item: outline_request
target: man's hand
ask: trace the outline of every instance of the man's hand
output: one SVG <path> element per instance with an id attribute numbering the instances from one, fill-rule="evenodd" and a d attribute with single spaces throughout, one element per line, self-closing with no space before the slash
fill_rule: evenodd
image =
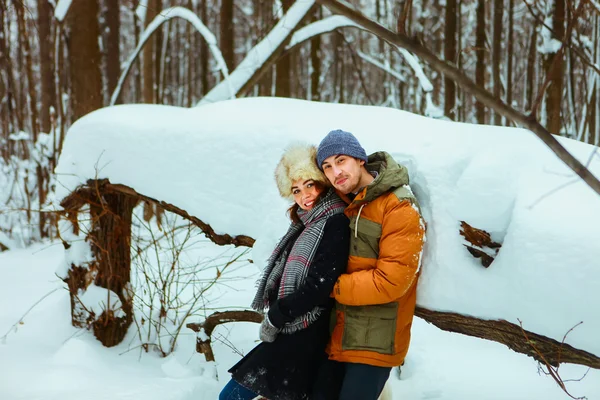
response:
<path id="1" fill-rule="evenodd" d="M 266 314 L 260 326 L 260 330 L 259 337 L 261 341 L 266 342 L 273 342 L 280 330 L 273 325 Z"/>

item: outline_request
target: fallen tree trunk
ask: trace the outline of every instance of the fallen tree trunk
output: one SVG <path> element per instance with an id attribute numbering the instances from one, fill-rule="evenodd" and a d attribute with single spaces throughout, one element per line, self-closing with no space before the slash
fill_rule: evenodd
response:
<path id="1" fill-rule="evenodd" d="M 600 370 L 600 357 L 569 345 L 533 332 L 525 330 L 519 325 L 503 320 L 485 320 L 474 317 L 451 312 L 432 311 L 418 306 L 415 311 L 415 315 L 445 331 L 454 332 L 502 343 L 516 352 L 528 355 L 541 362 L 546 362 L 554 367 L 562 363 L 570 363 L 583 365 Z M 215 233 L 212 227 L 196 217 L 190 215 L 185 211 L 171 204 L 157 200 L 139 193 L 128 186 L 110 183 L 107 179 L 94 181 L 90 180 L 87 185 L 79 188 L 60 203 L 67 210 L 77 209 L 84 204 L 89 204 L 97 191 L 107 194 L 117 194 L 141 201 L 153 203 L 190 221 L 203 230 L 207 237 L 215 243 L 221 245 L 232 244 L 236 246 L 253 247 L 255 239 L 245 235 L 233 236 Z M 198 345 L 198 351 L 210 355 L 210 335 L 214 327 L 222 323 L 238 321 L 260 322 L 261 315 L 248 310 L 213 314 L 201 325 L 209 339 Z M 192 330 L 194 325 L 199 331 L 198 324 L 187 324 Z"/>
<path id="2" fill-rule="evenodd" d="M 569 363 L 583 365 L 600 370 L 600 357 L 590 353 L 541 335 L 524 330 L 521 326 L 511 323 L 505 320 L 484 320 L 456 313 L 432 311 L 418 306 L 415 311 L 415 315 L 445 331 L 458 333 L 489 340 L 504 344 L 512 350 L 529 356 L 542 363 L 546 362 L 555 367 L 562 363 Z"/>
<path id="3" fill-rule="evenodd" d="M 184 210 L 166 202 L 157 200 L 139 193 L 130 187 L 123 185 L 110 183 L 108 179 L 100 180 L 89 180 L 85 186 L 81 186 L 61 202 L 61 206 L 66 210 L 77 209 L 89 202 L 91 195 L 96 191 L 109 194 L 120 194 L 136 200 L 150 203 L 159 206 L 165 210 L 178 215 L 191 222 L 202 230 L 208 239 L 218 245 L 228 245 L 252 247 L 255 241 L 253 238 L 243 235 L 233 236 L 226 234 L 217 234 L 211 226 L 205 223 L 198 218 L 190 215 Z"/>
<path id="4" fill-rule="evenodd" d="M 263 319 L 263 315 L 255 311 L 249 310 L 243 310 L 239 311 L 231 311 L 217 312 L 210 315 L 204 322 L 198 323 L 188 323 L 186 326 L 197 333 L 196 351 L 199 353 L 204 354 L 206 361 L 215 361 L 214 354 L 211 345 L 211 336 L 214 329 L 219 325 L 232 322 L 248 322 L 261 323 Z"/>

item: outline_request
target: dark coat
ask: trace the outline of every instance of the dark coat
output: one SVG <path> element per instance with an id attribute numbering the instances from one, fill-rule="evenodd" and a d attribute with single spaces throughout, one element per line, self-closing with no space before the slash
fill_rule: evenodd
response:
<path id="1" fill-rule="evenodd" d="M 272 303 L 268 315 L 273 325 L 280 327 L 317 306 L 326 307 L 318 319 L 306 328 L 292 334 L 279 334 L 273 343 L 261 343 L 230 369 L 234 380 L 256 393 L 270 400 L 286 400 L 307 399 L 312 389 L 318 367 L 327 357 L 324 350 L 329 338 L 329 323 L 333 300 L 330 295 L 338 276 L 345 271 L 349 253 L 349 220 L 344 214 L 338 214 L 329 218 L 325 224 L 324 233 L 308 272 L 305 282 L 293 293 Z"/>

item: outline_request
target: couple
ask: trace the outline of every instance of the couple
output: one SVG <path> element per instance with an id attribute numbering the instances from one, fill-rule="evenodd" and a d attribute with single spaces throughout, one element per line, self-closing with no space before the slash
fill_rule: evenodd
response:
<path id="1" fill-rule="evenodd" d="M 260 327 L 261 343 L 230 369 L 233 377 L 220 394 L 219 400 L 250 400 L 259 396 L 271 400 L 322 399 L 361 400 L 378 399 L 393 366 L 401 365 L 408 350 L 425 229 L 416 200 L 408 184 L 408 172 L 383 151 L 369 156 L 351 133 L 335 129 L 324 138 L 319 146 L 293 145 L 286 150 L 275 171 L 276 182 L 281 196 L 294 201 L 289 210 L 291 226 L 273 252 L 263 273 L 252 307 L 260 311 L 268 310 Z"/>

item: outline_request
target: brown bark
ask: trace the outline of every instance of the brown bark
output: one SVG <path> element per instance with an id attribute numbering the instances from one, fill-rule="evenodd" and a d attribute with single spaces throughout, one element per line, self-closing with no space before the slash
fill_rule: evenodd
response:
<path id="1" fill-rule="evenodd" d="M 187 77 L 186 75 L 187 96 L 186 103 L 187 107 L 191 107 L 194 103 L 195 89 L 194 71 L 197 69 L 194 62 L 195 58 L 192 54 L 188 54 L 187 59 Z M 195 31 L 192 31 L 190 24 L 187 24 L 186 29 L 186 39 L 189 44 L 189 49 L 196 49 L 196 38 Z M 190 10 L 194 11 L 192 1 L 188 0 L 187 6 Z"/>
<path id="2" fill-rule="evenodd" d="M 476 63 L 475 82 L 480 88 L 485 88 L 485 67 L 486 69 L 485 61 L 487 50 L 485 45 L 486 25 L 486 21 L 485 0 L 478 0 L 478 4 L 476 12 Z M 485 106 L 478 98 L 475 103 L 476 119 L 479 124 L 486 124 L 486 113 Z"/>
<path id="3" fill-rule="evenodd" d="M 258 12 L 258 18 L 259 22 L 257 25 L 258 28 L 256 33 L 256 37 L 258 41 L 262 40 L 263 38 L 274 25 L 275 23 L 275 19 L 273 15 L 273 0 L 254 0 L 255 8 Z M 269 67 L 261 74 L 261 78 L 258 82 L 258 96 L 270 96 L 274 95 L 274 85 L 273 78 L 274 68 Z"/>
<path id="4" fill-rule="evenodd" d="M 457 0 L 446 0 L 445 19 L 444 44 L 444 56 L 446 60 L 455 63 L 457 56 Z M 454 81 L 445 75 L 444 80 L 445 99 L 444 104 L 444 112 L 445 116 L 452 120 L 456 120 L 456 87 Z"/>
<path id="5" fill-rule="evenodd" d="M 31 131 L 34 143 L 37 142 L 38 133 L 39 133 L 38 123 L 37 98 L 37 94 L 35 88 L 35 81 L 33 77 L 33 69 L 31 55 L 31 48 L 26 25 L 25 14 L 23 3 L 19 2 L 15 2 L 15 8 L 17 16 L 19 35 L 21 40 L 20 44 L 23 48 L 25 56 L 25 68 L 27 81 L 29 104 L 29 109 L 31 120 Z"/>
<path id="6" fill-rule="evenodd" d="M 233 0 L 221 0 L 220 19 L 220 47 L 224 60 L 230 72 L 235 68 L 235 56 L 234 52 L 235 48 L 234 35 L 235 35 L 234 28 L 234 7 Z"/>
<path id="7" fill-rule="evenodd" d="M 92 221 L 91 240 L 91 248 L 96 260 L 96 272 L 95 285 L 105 288 L 116 294 L 121 302 L 121 311 L 125 314 L 121 316 L 115 316 L 115 311 L 107 300 L 106 309 L 93 321 L 93 330 L 96 337 L 104 346 L 111 347 L 117 345 L 122 341 L 133 318 L 133 298 L 128 287 L 130 280 L 131 251 L 130 246 L 132 212 L 137 200 L 117 194 L 103 194 L 92 201 L 90 209 Z"/>
<path id="8" fill-rule="evenodd" d="M 145 103 L 152 104 L 156 102 L 155 93 L 155 70 L 157 70 L 158 60 L 159 60 L 157 51 L 158 47 L 155 36 L 147 41 L 143 48 L 142 63 L 142 102 Z M 159 11 L 159 0 L 149 0 L 143 27 L 146 28 L 155 18 Z"/>
<path id="9" fill-rule="evenodd" d="M 592 95 L 587 109 L 588 127 L 590 133 L 588 143 L 595 145 L 600 144 L 600 131 L 598 122 L 598 118 L 600 118 L 598 111 L 598 97 L 597 95 L 599 90 L 598 85 L 598 79 L 595 79 L 591 89 L 587 89 L 592 91 Z M 595 60 L 600 60 L 600 54 L 599 56 L 600 48 L 600 16 L 596 18 L 596 25 L 594 29 L 595 34 L 593 55 Z"/>
<path id="10" fill-rule="evenodd" d="M 59 134 L 58 147 L 56 156 L 57 160 L 62 152 L 65 136 L 66 114 L 62 99 L 62 95 L 65 91 L 65 84 L 64 83 L 66 74 L 64 72 L 63 74 L 65 61 L 64 46 L 61 39 L 62 33 L 62 26 L 57 23 L 55 35 L 55 55 L 57 84 L 56 101 L 60 123 L 59 130 Z"/>
<path id="11" fill-rule="evenodd" d="M 546 78 L 549 82 L 546 100 L 547 129 L 552 133 L 556 134 L 560 133 L 562 124 L 561 111 L 563 88 L 563 83 L 565 68 L 564 52 L 560 51 L 547 56 L 544 62 L 546 73 Z M 555 0 L 553 8 L 553 28 L 555 39 L 561 42 L 565 39 L 565 0 Z"/>
<path id="12" fill-rule="evenodd" d="M 6 15 L 4 7 L 0 6 L 0 95 L 1 93 L 0 113 L 2 124 L 2 137 L 7 145 L 2 147 L 2 156 L 7 161 L 12 153 L 12 141 L 9 141 L 8 138 L 13 129 L 14 125 L 13 99 L 13 93 L 14 87 L 12 84 L 12 67 L 9 61 L 9 55 L 7 45 L 7 36 L 5 19 Z"/>
<path id="13" fill-rule="evenodd" d="M 22 3 L 18 2 L 15 5 L 17 16 L 20 35 L 25 53 L 27 82 L 28 84 L 29 110 L 31 118 L 31 130 L 33 138 L 33 144 L 37 143 L 39 131 L 37 103 L 37 94 L 35 88 L 35 81 L 33 75 L 33 71 L 31 50 L 25 17 L 25 10 Z M 47 191 L 45 184 L 47 179 L 45 171 L 41 170 L 43 169 L 37 159 L 36 174 L 39 208 L 46 202 Z M 47 237 L 46 222 L 45 213 L 40 212 L 38 218 L 38 229 L 42 238 Z"/>
<path id="14" fill-rule="evenodd" d="M 311 100 L 317 101 L 321 101 L 320 88 L 321 64 L 321 41 L 320 36 L 315 36 L 311 41 L 310 61 L 311 61 L 311 73 L 310 77 L 311 83 Z M 322 9 L 319 5 L 315 10 L 312 21 L 314 22 L 320 20 L 322 17 Z"/>
<path id="15" fill-rule="evenodd" d="M 93 261 L 85 265 L 72 265 L 65 280 L 69 289 L 71 302 L 72 324 L 77 327 L 91 327 L 95 336 L 104 346 L 113 347 L 122 341 L 133 318 L 133 297 L 129 287 L 130 277 L 130 245 L 132 212 L 137 200 L 131 197 L 118 193 L 109 193 L 102 191 L 102 186 L 96 185 L 83 194 L 79 192 L 75 201 L 63 201 L 68 218 L 73 223 L 74 231 L 78 231 L 77 210 L 86 203 L 90 205 L 91 227 L 85 240 L 90 243 L 91 250 L 94 257 Z M 106 298 L 105 308 L 100 315 L 96 315 L 93 310 L 88 309 L 80 299 L 81 294 L 93 283 L 110 291 L 111 296 L 116 295 L 121 304 L 120 309 L 114 309 L 115 298 Z"/>
<path id="16" fill-rule="evenodd" d="M 154 92 L 153 94 L 154 102 L 161 105 L 163 102 L 162 96 L 163 92 L 163 86 L 165 67 L 164 63 L 166 54 L 163 54 L 163 41 L 168 39 L 168 33 L 173 21 L 169 20 L 167 24 L 167 37 L 163 38 L 163 33 L 164 25 L 153 33 L 154 47 Z M 157 14 L 161 11 L 162 0 L 157 0 L 157 5 L 158 9 Z"/>
<path id="17" fill-rule="evenodd" d="M 192 222 L 203 231 L 208 239 L 219 245 L 228 245 L 252 247 L 255 241 L 253 238 L 243 235 L 239 235 L 233 237 L 227 234 L 217 234 L 211 226 L 205 223 L 196 217 L 189 215 L 186 211 L 181 209 L 174 205 L 144 195 L 137 192 L 133 189 L 124 185 L 116 184 L 111 184 L 107 179 L 97 181 L 89 180 L 87 185 L 79 188 L 66 198 L 61 201 L 61 206 L 66 210 L 70 210 L 77 209 L 90 202 L 93 194 L 96 190 L 102 193 L 123 195 L 138 201 L 144 201 L 154 205 L 158 205 L 165 210 L 176 214 Z"/>
<path id="18" fill-rule="evenodd" d="M 532 31 L 530 40 L 529 45 L 529 49 L 527 66 L 526 85 L 526 103 L 525 110 L 531 111 L 535 100 L 534 85 L 536 82 L 536 75 L 537 53 L 537 26 L 534 24 Z"/>
<path id="19" fill-rule="evenodd" d="M 493 93 L 497 98 L 501 98 L 502 94 L 502 89 L 500 75 L 500 67 L 502 63 L 501 47 L 503 27 L 503 16 L 504 0 L 494 0 L 493 29 L 492 60 L 493 88 Z M 497 112 L 493 112 L 492 117 L 492 124 L 497 125 L 501 125 L 501 116 Z"/>
<path id="20" fill-rule="evenodd" d="M 101 59 L 98 41 L 99 34 L 98 17 L 98 0 L 72 1 L 67 17 L 67 24 L 69 28 L 68 41 L 69 65 L 71 90 L 72 120 L 75 121 L 84 115 L 102 107 L 103 102 L 101 73 L 100 71 Z"/>
<path id="21" fill-rule="evenodd" d="M 513 96 L 513 60 L 514 46 L 513 42 L 514 22 L 514 0 L 508 0 L 509 4 L 508 16 L 509 20 L 507 38 L 508 45 L 507 48 L 507 88 L 506 103 L 510 106 L 512 106 Z"/>
<path id="22" fill-rule="evenodd" d="M 598 91 L 596 82 L 595 81 L 591 88 L 592 94 L 590 101 L 588 105 L 587 115 L 589 135 L 588 143 L 593 145 L 597 145 L 599 132 L 598 133 L 596 117 L 598 117 L 596 113 L 597 109 L 597 91 Z"/>
<path id="23" fill-rule="evenodd" d="M 457 113 L 457 121 L 465 121 L 466 119 L 465 115 L 466 111 L 465 92 L 459 88 L 456 88 L 458 93 L 458 98 L 459 102 L 462 106 L 458 108 Z M 458 39 L 457 42 L 457 66 L 459 70 L 463 70 L 463 54 L 462 40 Z M 457 29 L 458 37 L 461 38 L 462 36 L 463 25 L 462 18 L 460 17 L 457 20 Z M 462 6 L 463 2 L 462 0 L 458 0 L 457 9 L 458 16 L 462 15 Z"/>
<path id="24" fill-rule="evenodd" d="M 142 62 L 138 56 L 135 61 L 133 100 L 135 102 L 142 102 Z M 138 18 L 135 12 L 139 3 L 139 0 L 133 0 L 131 3 L 131 10 L 133 26 L 134 30 L 135 42 L 136 47 L 139 42 L 140 36 L 140 28 Z"/>
<path id="25" fill-rule="evenodd" d="M 293 54 L 287 53 L 280 57 L 276 65 L 276 82 L 275 95 L 278 97 L 291 97 L 291 82 L 293 59 Z M 283 13 L 285 14 L 293 4 L 294 0 L 282 0 Z"/>
<path id="26" fill-rule="evenodd" d="M 210 54 L 206 40 L 201 39 L 200 54 L 201 55 L 200 62 L 201 86 L 201 96 L 204 96 L 209 90 L 208 76 L 209 74 L 209 60 Z M 208 26 L 207 15 L 207 1 L 201 1 L 201 11 L 200 15 L 203 23 Z"/>
<path id="27" fill-rule="evenodd" d="M 239 311 L 232 311 L 216 312 L 207 317 L 205 321 L 201 323 L 189 323 L 185 326 L 197 333 L 203 331 L 208 339 L 204 340 L 202 337 L 197 337 L 196 350 L 197 352 L 205 355 L 206 362 L 215 361 L 214 354 L 211 345 L 211 336 L 213 331 L 217 326 L 225 323 L 238 322 L 248 322 L 261 323 L 263 319 L 263 315 L 255 311 L 249 310 L 243 310 Z"/>
<path id="28" fill-rule="evenodd" d="M 541 362 L 545 359 L 551 366 L 557 366 L 562 363 L 570 363 L 584 365 L 593 368 L 600 369 L 600 357 L 590 353 L 535 333 L 524 330 L 521 326 L 502 320 L 484 320 L 455 313 L 432 311 L 417 306 L 415 315 L 433 324 L 444 331 L 454 332 L 489 340 L 504 344 L 512 350 L 529 356 Z"/>
<path id="29" fill-rule="evenodd" d="M 40 127 L 42 132 L 49 133 L 51 130 L 50 107 L 56 109 L 56 90 L 54 77 L 53 58 L 52 52 L 53 42 L 50 23 L 52 16 L 52 10 L 48 0 L 37 0 L 38 22 L 39 57 L 41 81 L 41 92 Z"/>
<path id="30" fill-rule="evenodd" d="M 119 0 L 105 0 L 105 22 L 108 29 L 106 40 L 106 72 L 108 91 L 111 95 L 116 87 L 120 74 L 120 9 Z"/>

